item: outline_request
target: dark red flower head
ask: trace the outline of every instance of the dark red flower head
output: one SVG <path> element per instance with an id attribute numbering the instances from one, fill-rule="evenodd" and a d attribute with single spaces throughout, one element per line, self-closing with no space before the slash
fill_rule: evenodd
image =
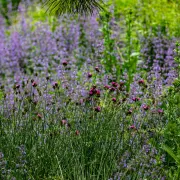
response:
<path id="1" fill-rule="evenodd" d="M 148 105 L 144 105 L 142 106 L 144 110 L 148 110 L 149 108 L 149 106 Z"/>
<path id="2" fill-rule="evenodd" d="M 129 109 L 127 113 L 127 115 L 133 114 L 131 113 L 133 112 L 132 109 Z"/>
<path id="3" fill-rule="evenodd" d="M 95 107 L 95 111 L 98 112 L 102 111 L 101 110 L 100 106 L 96 106 L 98 107 Z"/>
<path id="4" fill-rule="evenodd" d="M 116 102 L 116 98 L 112 98 L 112 101 L 115 102 Z"/>
<path id="5" fill-rule="evenodd" d="M 109 85 L 105 85 L 104 88 L 106 89 L 110 89 L 110 86 Z"/>
<path id="6" fill-rule="evenodd" d="M 125 84 L 122 80 L 120 83 L 120 86 L 123 86 Z"/>
<path id="7" fill-rule="evenodd" d="M 34 81 L 33 80 L 32 86 L 35 87 L 37 86 L 37 83 Z"/>
<path id="8" fill-rule="evenodd" d="M 94 94 L 93 90 L 90 90 L 89 93 L 90 96 L 93 96 Z"/>
<path id="9" fill-rule="evenodd" d="M 67 120 L 61 120 L 61 125 L 67 125 Z"/>
<path id="10" fill-rule="evenodd" d="M 138 97 L 133 97 L 132 100 L 135 101 L 135 102 L 140 100 L 140 98 Z"/>
<path id="11" fill-rule="evenodd" d="M 94 86 L 90 89 L 89 94 L 91 96 L 93 96 L 95 93 L 96 95 L 98 90 L 96 90 L 96 86 Z"/>
<path id="12" fill-rule="evenodd" d="M 53 86 L 54 90 L 56 88 L 58 88 L 58 83 L 56 82 L 54 82 Z"/>
<path id="13" fill-rule="evenodd" d="M 117 82 L 113 82 L 111 83 L 113 87 L 117 87 L 118 85 L 118 83 Z"/>
<path id="14" fill-rule="evenodd" d="M 100 96 L 100 90 L 96 90 L 96 94 L 99 98 Z"/>
<path id="15" fill-rule="evenodd" d="M 67 61 L 63 61 L 62 65 L 63 63 L 63 66 L 67 66 L 68 62 L 67 64 Z"/>
<path id="16" fill-rule="evenodd" d="M 112 92 L 116 90 L 116 88 L 115 87 L 111 87 L 110 90 Z"/>
<path id="17" fill-rule="evenodd" d="M 99 67 L 96 66 L 95 69 L 97 72 L 100 72 Z"/>
<path id="18" fill-rule="evenodd" d="M 38 113 L 37 116 L 40 120 L 42 117 L 42 115 Z"/>
<path id="19" fill-rule="evenodd" d="M 18 84 L 16 84 L 15 88 L 18 89 L 20 88 L 20 85 Z"/>
<path id="20" fill-rule="evenodd" d="M 160 114 L 163 114 L 165 112 L 161 109 L 159 109 L 156 111 Z"/>
<path id="21" fill-rule="evenodd" d="M 136 129 L 135 125 L 131 125 L 130 127 L 129 125 L 129 129 L 132 129 L 136 130 Z"/>
<path id="22" fill-rule="evenodd" d="M 137 82 L 140 84 L 144 84 L 145 83 L 143 79 L 142 79 Z"/>
<path id="23" fill-rule="evenodd" d="M 88 78 L 91 78 L 92 76 L 92 75 L 89 71 L 88 73 Z"/>
<path id="24" fill-rule="evenodd" d="M 75 133 L 77 135 L 79 135 L 80 133 L 77 129 Z"/>

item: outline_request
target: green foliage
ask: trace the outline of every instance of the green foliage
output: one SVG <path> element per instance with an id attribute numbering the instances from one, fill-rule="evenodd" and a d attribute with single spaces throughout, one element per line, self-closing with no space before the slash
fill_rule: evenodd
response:
<path id="1" fill-rule="evenodd" d="M 135 74 L 137 66 L 139 55 L 139 43 L 137 39 L 135 37 L 133 31 L 133 13 L 131 9 L 127 12 L 126 17 L 126 30 L 125 53 L 124 57 L 125 61 L 123 63 L 123 69 L 128 73 L 128 77 L 127 90 L 128 92 L 130 89 L 130 84 L 132 83 L 133 79 L 133 75 Z"/>
<path id="2" fill-rule="evenodd" d="M 120 79 L 120 75 L 122 74 L 120 64 L 116 56 L 117 49 L 116 48 L 115 41 L 116 40 L 111 37 L 112 33 L 112 30 L 110 25 L 110 21 L 112 17 L 111 17 L 110 13 L 106 12 L 102 12 L 101 15 L 102 29 L 99 30 L 102 32 L 104 40 L 104 47 L 103 58 L 101 62 L 103 64 L 106 71 L 106 73 L 116 74 L 115 75 L 115 79 Z"/>
<path id="3" fill-rule="evenodd" d="M 10 25 L 11 23 L 10 18 L 8 13 L 9 9 L 8 10 L 8 5 L 11 5 L 12 7 L 12 11 L 17 10 L 18 6 L 21 1 L 22 0 L 9 0 L 11 1 L 5 0 L 1 0 L 0 3 L 0 14 L 5 18 L 7 25 Z"/>
<path id="4" fill-rule="evenodd" d="M 177 67 L 178 78 L 174 80 L 173 84 L 168 90 L 166 98 L 163 105 L 165 110 L 165 116 L 168 120 L 167 124 L 164 129 L 163 134 L 164 139 L 164 143 L 162 146 L 163 150 L 164 150 L 168 153 L 167 160 L 167 164 L 171 167 L 171 171 L 169 171 L 169 177 L 175 179 L 175 180 L 180 178 L 180 130 L 179 132 L 180 126 L 180 113 L 179 109 L 180 105 L 180 94 L 179 87 L 180 89 L 179 69 L 179 64 L 180 60 L 179 53 L 179 43 L 176 44 L 176 48 L 175 50 L 177 53 L 175 60 L 176 60 L 178 66 Z"/>
<path id="5" fill-rule="evenodd" d="M 114 4 L 115 10 L 114 9 L 115 16 L 119 17 L 120 15 L 121 19 L 131 8 L 133 12 L 134 10 L 134 16 L 135 18 L 133 22 L 136 28 L 136 32 L 138 32 L 141 34 L 145 35 L 154 34 L 154 35 L 160 30 L 166 35 L 170 35 L 177 36 L 177 38 L 180 34 L 179 28 L 180 24 L 180 12 L 179 14 L 180 1 L 158 0 L 160 1 L 152 0 L 113 0 L 115 1 L 109 0 L 108 3 L 110 4 Z"/>
<path id="6" fill-rule="evenodd" d="M 173 172 L 173 176 L 171 171 L 170 170 L 169 176 L 170 178 L 175 180 L 179 180 L 180 176 L 180 146 L 177 152 L 177 155 L 175 154 L 174 153 L 172 149 L 172 148 L 169 147 L 165 145 L 162 145 L 162 149 L 166 151 L 168 154 L 169 155 L 173 158 L 176 163 L 178 169 L 177 170 L 174 174 Z"/>

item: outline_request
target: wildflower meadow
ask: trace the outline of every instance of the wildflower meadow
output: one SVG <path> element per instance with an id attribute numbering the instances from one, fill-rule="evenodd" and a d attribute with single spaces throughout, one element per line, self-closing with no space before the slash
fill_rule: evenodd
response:
<path id="1" fill-rule="evenodd" d="M 102 5 L 103 9 L 98 9 L 89 14 L 71 14 L 65 13 L 59 16 L 49 14 L 44 7 L 42 1 L 24 1 L 18 3 L 14 9 L 14 1 L 8 0 L 0 0 L 0 147 L 0 180 L 180 180 L 180 1 L 176 0 L 106 0 Z"/>

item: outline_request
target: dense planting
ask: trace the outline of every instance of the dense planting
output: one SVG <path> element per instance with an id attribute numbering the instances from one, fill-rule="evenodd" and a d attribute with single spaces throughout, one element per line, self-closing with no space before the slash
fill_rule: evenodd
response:
<path id="1" fill-rule="evenodd" d="M 12 25 L 6 25 L 4 18 L 0 16 L 0 58 L 0 179 L 21 180 L 31 179 L 64 180 L 73 180 L 138 179 L 149 180 L 180 179 L 180 115 L 179 111 L 180 103 L 179 82 L 180 50 L 178 30 L 171 24 L 164 29 L 164 22 L 156 27 L 148 23 L 139 21 L 137 16 L 141 11 L 128 1 L 129 10 L 123 5 L 120 13 L 113 5 L 108 7 L 109 13 L 101 12 L 88 17 L 72 17 L 64 16 L 57 19 L 52 17 L 36 19 L 35 17 L 44 16 L 39 14 L 39 9 L 34 12 L 29 9 L 16 14 L 16 21 L 9 15 L 12 19 Z M 141 24 L 142 28 L 138 25 L 136 21 Z M 152 27 L 153 31 L 149 32 Z"/>

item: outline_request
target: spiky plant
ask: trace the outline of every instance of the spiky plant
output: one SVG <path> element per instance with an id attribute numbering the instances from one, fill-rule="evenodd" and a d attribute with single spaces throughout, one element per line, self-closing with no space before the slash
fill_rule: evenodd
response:
<path id="1" fill-rule="evenodd" d="M 94 11 L 99 10 L 104 10 L 103 6 L 104 4 L 103 0 L 37 0 L 37 2 L 43 3 L 48 13 L 54 15 L 59 16 L 63 14 L 73 14 L 88 15 L 92 15 Z M 13 10 L 17 10 L 18 7 L 21 0 L 0 0 L 0 14 L 5 18 L 8 25 L 10 25 L 11 24 L 8 13 L 8 4 L 11 3 L 12 7 Z"/>
<path id="2" fill-rule="evenodd" d="M 93 14 L 94 10 L 100 10 L 104 9 L 102 5 L 104 4 L 103 0 L 45 0 L 45 5 L 47 8 L 47 12 L 51 13 L 49 14 L 59 15 L 57 16 L 64 14 L 77 14 L 86 15 Z"/>

